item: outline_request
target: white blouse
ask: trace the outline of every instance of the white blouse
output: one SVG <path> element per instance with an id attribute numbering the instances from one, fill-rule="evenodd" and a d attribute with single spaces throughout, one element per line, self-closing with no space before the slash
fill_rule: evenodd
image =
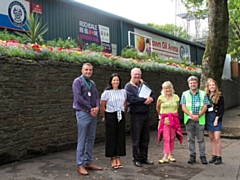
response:
<path id="1" fill-rule="evenodd" d="M 102 93 L 101 98 L 101 100 L 103 100 L 107 101 L 106 106 L 106 112 L 110 112 L 123 111 L 124 113 L 124 103 L 127 98 L 126 90 L 124 89 L 120 89 L 116 90 L 110 89 L 112 90 L 106 90 Z"/>

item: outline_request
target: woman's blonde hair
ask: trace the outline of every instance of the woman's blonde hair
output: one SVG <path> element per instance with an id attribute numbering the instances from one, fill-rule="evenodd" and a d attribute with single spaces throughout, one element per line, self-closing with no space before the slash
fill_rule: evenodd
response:
<path id="1" fill-rule="evenodd" d="M 165 95 L 164 90 L 165 87 L 170 87 L 172 92 L 172 96 L 173 95 L 175 91 L 174 91 L 172 83 L 169 81 L 165 81 L 162 85 L 162 89 L 161 94 L 164 95 Z"/>
<path id="2" fill-rule="evenodd" d="M 213 79 L 211 78 L 210 77 L 207 81 L 207 82 L 206 86 L 205 91 L 208 96 L 210 96 L 210 92 L 209 87 L 210 82 L 213 82 L 215 84 L 216 88 L 214 94 L 213 103 L 216 104 L 217 104 L 221 95 L 221 91 L 220 93 L 217 82 Z"/>

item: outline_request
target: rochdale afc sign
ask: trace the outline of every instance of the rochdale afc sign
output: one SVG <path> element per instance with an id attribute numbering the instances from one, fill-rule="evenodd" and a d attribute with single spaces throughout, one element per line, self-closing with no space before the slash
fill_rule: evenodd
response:
<path id="1" fill-rule="evenodd" d="M 22 27 L 25 23 L 26 21 L 27 13 L 25 7 L 21 3 L 17 1 L 14 1 L 9 5 L 8 10 L 8 15 L 10 19 L 10 20 L 14 25 L 18 27 Z"/>

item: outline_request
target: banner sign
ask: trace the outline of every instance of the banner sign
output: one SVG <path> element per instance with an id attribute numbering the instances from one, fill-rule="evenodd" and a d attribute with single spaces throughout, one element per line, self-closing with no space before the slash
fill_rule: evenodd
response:
<path id="1" fill-rule="evenodd" d="M 81 39 L 90 42 L 95 43 L 100 45 L 105 49 L 102 51 L 109 53 L 111 53 L 112 49 L 111 47 L 110 38 L 109 27 L 104 26 L 95 24 L 88 22 L 79 20 L 79 35 Z"/>
<path id="2" fill-rule="evenodd" d="M 172 59 L 177 61 L 182 62 L 184 58 L 188 61 L 191 62 L 190 51 L 190 46 L 186 44 L 182 43 L 157 35 L 138 29 L 134 28 L 134 32 L 143 35 L 143 36 L 139 36 L 135 35 L 135 48 L 141 53 L 149 52 L 150 49 L 151 51 L 151 45 L 153 51 L 158 52 L 160 58 L 168 59 Z M 152 38 L 152 42 L 147 38 L 142 37 L 147 36 Z"/>
<path id="3" fill-rule="evenodd" d="M 42 5 L 34 3 L 32 5 L 32 11 L 39 14 L 42 14 Z"/>
<path id="4" fill-rule="evenodd" d="M 5 28 L 9 28 L 19 30 L 23 30 L 25 27 L 26 29 L 27 17 L 29 16 L 30 8 L 30 4 L 29 0 L 1 0 L 0 13 L 0 27 Z"/>
<path id="5" fill-rule="evenodd" d="M 98 25 L 100 34 L 101 41 L 103 42 L 110 43 L 109 31 L 109 27 L 104 26 L 100 25 Z"/>
<path id="6" fill-rule="evenodd" d="M 83 21 L 79 21 L 79 29 L 80 37 L 83 41 L 84 40 L 92 42 L 99 44 L 100 43 L 100 39 L 98 27 L 96 24 L 94 24 L 87 22 Z"/>

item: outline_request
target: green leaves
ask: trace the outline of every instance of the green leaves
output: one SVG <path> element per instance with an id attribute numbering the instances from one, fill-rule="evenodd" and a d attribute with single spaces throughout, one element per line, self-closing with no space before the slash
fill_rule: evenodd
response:
<path id="1" fill-rule="evenodd" d="M 103 48 L 102 46 L 95 43 L 90 43 L 92 44 L 88 45 L 86 49 L 89 50 L 97 52 L 102 52 Z"/>
<path id="2" fill-rule="evenodd" d="M 232 58 L 235 59 L 239 59 L 240 55 L 240 50 L 239 52 L 240 46 L 240 18 L 239 20 L 240 14 L 240 1 L 238 0 L 229 0 L 228 4 L 229 16 L 230 17 L 229 22 L 229 42 L 228 53 L 231 54 Z"/>
<path id="3" fill-rule="evenodd" d="M 33 11 L 30 15 L 31 16 L 27 18 L 27 29 L 23 29 L 25 30 L 25 33 L 22 33 L 16 32 L 18 35 L 25 39 L 25 43 L 29 43 L 36 44 L 34 43 L 42 44 L 43 40 L 43 36 L 48 30 L 47 24 L 42 25 L 42 20 L 37 16 L 39 15 L 34 15 Z"/>
<path id="4" fill-rule="evenodd" d="M 176 36 L 181 38 L 188 39 L 189 39 L 189 36 L 186 30 L 184 29 L 182 28 L 184 27 L 178 26 L 173 25 L 175 24 L 171 24 L 159 25 L 151 23 L 146 23 L 148 24 L 146 25 L 151 27 L 165 32 Z"/>
<path id="5" fill-rule="evenodd" d="M 182 0 L 181 2 L 183 3 L 187 10 L 190 15 L 190 16 L 194 16 L 196 18 L 205 18 L 209 12 L 208 7 L 208 0 Z"/>

